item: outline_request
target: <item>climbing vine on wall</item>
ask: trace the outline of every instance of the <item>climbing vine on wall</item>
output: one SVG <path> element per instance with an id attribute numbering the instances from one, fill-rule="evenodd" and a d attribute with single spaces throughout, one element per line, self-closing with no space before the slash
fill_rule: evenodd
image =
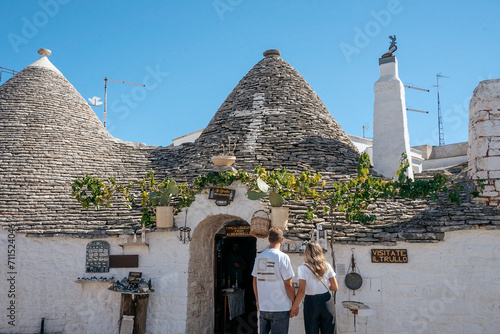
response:
<path id="1" fill-rule="evenodd" d="M 437 173 L 429 180 L 414 180 L 407 176 L 407 170 L 410 166 L 405 154 L 402 155 L 401 163 L 394 180 L 375 178 L 369 174 L 370 161 L 367 152 L 360 155 L 357 170 L 357 177 L 347 182 L 339 183 L 333 183 L 330 190 L 319 193 L 313 197 L 313 203 L 307 210 L 305 218 L 311 220 L 316 218 L 316 212 L 320 209 L 326 214 L 335 211 L 343 212 L 347 221 L 357 221 L 363 223 L 375 220 L 375 215 L 369 215 L 365 213 L 369 205 L 381 199 L 396 198 L 408 198 L 414 200 L 418 198 L 428 198 L 432 200 L 437 200 L 441 194 L 446 194 L 450 203 L 460 204 L 460 195 L 468 184 L 472 185 L 472 181 L 454 182 L 448 182 L 446 175 Z M 477 197 L 484 188 L 483 182 L 479 179 L 471 193 L 472 197 Z"/>
<path id="2" fill-rule="evenodd" d="M 314 220 L 319 210 L 326 214 L 336 211 L 344 213 L 346 221 L 356 221 L 364 223 L 374 220 L 375 216 L 366 214 L 369 205 L 381 199 L 396 198 L 407 198 L 411 199 L 426 198 L 437 200 L 441 194 L 446 194 L 449 202 L 460 203 L 460 194 L 464 192 L 467 186 L 473 185 L 470 195 L 477 197 L 484 187 L 481 179 L 472 185 L 472 181 L 448 182 L 446 175 L 436 174 L 429 180 L 413 180 L 406 175 L 409 164 L 404 154 L 399 168 L 394 180 L 375 178 L 369 173 L 370 161 L 367 153 L 360 154 L 356 177 L 348 181 L 328 184 L 319 173 L 304 171 L 297 177 L 284 168 L 274 171 L 269 171 L 258 165 L 252 173 L 242 170 L 238 171 L 210 172 L 195 179 L 191 184 L 185 183 L 177 184 L 170 177 L 157 183 L 153 171 L 147 172 L 144 178 L 124 184 L 118 184 L 114 178 L 102 179 L 87 175 L 80 179 L 75 179 L 72 185 L 72 196 L 86 209 L 92 206 L 96 209 L 109 207 L 115 195 L 120 194 L 127 208 L 131 208 L 134 203 L 140 202 L 142 209 L 141 223 L 146 226 L 151 224 L 154 219 L 154 206 L 158 205 L 160 198 L 168 198 L 167 206 L 172 198 L 176 203 L 175 208 L 177 212 L 191 205 L 197 193 L 208 187 L 226 187 L 237 181 L 248 186 L 247 197 L 254 200 L 268 198 L 272 206 L 282 206 L 285 200 L 308 200 L 312 203 L 306 211 L 304 219 Z"/>

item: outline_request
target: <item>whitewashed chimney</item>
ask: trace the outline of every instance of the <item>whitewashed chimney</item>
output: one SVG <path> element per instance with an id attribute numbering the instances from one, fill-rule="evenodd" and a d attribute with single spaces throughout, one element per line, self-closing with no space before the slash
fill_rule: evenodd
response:
<path id="1" fill-rule="evenodd" d="M 469 141 L 468 154 L 469 174 L 472 179 L 481 179 L 485 180 L 485 188 L 481 198 L 486 201 L 489 205 L 496 207 L 500 207 L 500 97 L 500 79 L 481 81 L 475 90 L 469 106 Z"/>
<path id="2" fill-rule="evenodd" d="M 411 166 L 411 160 L 409 138 L 407 123 L 405 96 L 404 86 L 398 76 L 398 67 L 397 58 L 392 56 L 379 58 L 380 77 L 374 85 L 375 100 L 374 105 L 374 123 L 373 146 L 373 165 L 375 170 L 387 178 L 393 178 L 399 167 L 402 153 L 406 153 L 410 164 L 408 171 L 408 176 L 413 178 L 413 172 Z"/>

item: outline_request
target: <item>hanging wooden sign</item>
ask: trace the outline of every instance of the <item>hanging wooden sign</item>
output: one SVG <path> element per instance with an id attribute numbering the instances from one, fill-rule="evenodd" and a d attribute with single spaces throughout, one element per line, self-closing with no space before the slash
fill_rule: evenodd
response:
<path id="1" fill-rule="evenodd" d="M 231 189 L 221 188 L 210 188 L 209 197 L 209 199 L 213 199 L 217 201 L 233 201 L 235 194 L 235 190 Z"/>
<path id="2" fill-rule="evenodd" d="M 408 254 L 407 249 L 371 249 L 371 257 L 372 263 L 408 263 Z"/>
<path id="3" fill-rule="evenodd" d="M 88 243 L 86 247 L 86 272 L 91 273 L 100 273 L 109 272 L 109 254 L 110 246 L 108 242 L 104 241 L 93 241 Z"/>
<path id="4" fill-rule="evenodd" d="M 241 226 L 226 226 L 225 229 L 226 233 L 226 237 L 246 237 L 250 236 L 250 225 L 245 225 Z"/>
<path id="5" fill-rule="evenodd" d="M 109 266 L 111 268 L 135 268 L 139 267 L 139 255 L 110 255 L 110 259 Z"/>

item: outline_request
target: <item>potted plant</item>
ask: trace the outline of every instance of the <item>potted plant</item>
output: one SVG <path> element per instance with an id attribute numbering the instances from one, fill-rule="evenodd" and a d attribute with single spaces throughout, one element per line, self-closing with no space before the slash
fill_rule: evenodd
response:
<path id="1" fill-rule="evenodd" d="M 286 171 L 284 167 L 280 170 L 276 171 L 267 171 L 260 166 L 255 169 L 256 179 L 250 182 L 250 188 L 246 195 L 250 200 L 257 200 L 268 196 L 271 207 L 271 226 L 276 226 L 286 230 L 288 224 L 289 208 L 283 206 L 285 197 L 294 200 L 304 199 L 307 197 L 317 198 L 316 189 L 320 186 L 325 187 L 325 182 L 321 180 L 321 174 L 305 171 L 297 178 L 292 174 Z"/>
<path id="2" fill-rule="evenodd" d="M 174 206 L 170 206 L 171 201 L 173 197 L 179 194 L 179 188 L 174 180 L 169 178 L 162 181 L 154 191 L 148 193 L 147 196 L 148 196 L 156 214 L 156 228 L 169 228 L 173 227 Z"/>
<path id="3" fill-rule="evenodd" d="M 229 138 L 229 142 L 227 148 L 227 152 L 226 152 L 224 144 L 222 144 L 222 154 L 217 156 L 213 156 L 211 159 L 214 164 L 219 167 L 228 167 L 232 165 L 236 160 L 236 158 L 234 154 L 234 151 L 236 147 L 236 143 L 234 143 L 234 146 L 231 146 L 231 138 Z"/>
<path id="4" fill-rule="evenodd" d="M 268 196 L 271 207 L 271 226 L 275 226 L 279 227 L 283 230 L 287 228 L 289 211 L 289 207 L 283 207 L 284 197 L 292 196 L 295 183 L 295 177 L 284 168 L 278 171 L 267 172 L 263 167 L 257 167 L 255 171 L 257 176 L 255 189 L 249 190 L 246 194 L 247 197 L 252 200 L 257 200 Z"/>

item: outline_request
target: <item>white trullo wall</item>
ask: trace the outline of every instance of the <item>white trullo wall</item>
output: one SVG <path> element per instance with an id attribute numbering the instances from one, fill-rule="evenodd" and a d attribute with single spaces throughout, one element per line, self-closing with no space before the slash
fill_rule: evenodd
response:
<path id="1" fill-rule="evenodd" d="M 347 269 L 354 247 L 357 265 L 364 280 L 363 286 L 354 294 L 345 287 L 343 274 L 338 276 L 340 289 L 337 298 L 338 325 L 341 333 L 353 333 L 353 315 L 340 305 L 343 300 L 363 301 L 373 309 L 374 315 L 357 317 L 357 333 L 499 333 L 500 327 L 500 230 L 465 230 L 445 233 L 445 241 L 431 244 L 413 243 L 399 243 L 395 246 L 369 246 L 335 245 L 337 266 Z M 6 271 L 7 231 L 1 230 L 0 245 L 5 258 L 1 261 L 0 298 L 1 316 L 0 333 L 33 333 L 39 331 L 41 318 L 45 317 L 45 333 L 118 333 L 120 294 L 106 289 L 109 285 L 101 283 L 75 283 L 76 278 L 84 275 L 86 244 L 92 240 L 65 237 L 37 238 L 16 235 L 16 327 L 8 326 L 6 314 L 9 301 L 5 294 L 9 288 Z M 130 270 L 143 272 L 143 276 L 152 279 L 155 291 L 150 296 L 147 324 L 148 333 L 185 333 L 190 321 L 200 321 L 188 317 L 188 270 L 193 244 L 183 244 L 177 239 L 178 233 L 174 231 L 147 233 L 148 247 L 136 246 L 123 249 L 117 245 L 123 242 L 123 236 L 105 239 L 111 244 L 111 254 L 139 254 L 139 268 L 111 269 L 109 274 L 119 278 L 126 276 Z M 187 224 L 194 230 L 205 218 L 221 215 L 233 215 L 249 221 L 253 212 L 262 207 L 258 201 L 250 201 L 244 198 L 244 187 L 236 186 L 236 200 L 227 207 L 218 207 L 202 193 L 189 210 Z M 370 250 L 375 248 L 408 249 L 408 264 L 371 264 Z M 303 334 L 303 319 L 302 315 L 291 320 L 290 333 Z M 295 273 L 304 259 L 300 254 L 290 254 Z M 265 249 L 268 243 L 260 238 L 257 246 L 259 251 Z M 184 212 L 176 218 L 176 225 L 183 225 Z M 211 334 L 214 329 L 208 326 L 202 332 Z M 204 272 L 205 277 L 213 276 L 213 272 Z M 286 240 L 300 245 L 299 241 Z"/>
<path id="2" fill-rule="evenodd" d="M 346 287 L 344 281 L 345 275 L 338 275 L 339 289 L 337 296 L 337 317 L 339 333 L 354 333 L 354 318 L 351 312 L 343 308 L 341 302 L 347 300 L 361 301 L 373 309 L 373 315 L 356 317 L 357 333 L 390 334 L 445 333 L 483 333 L 495 334 L 500 332 L 500 242 L 500 230 L 465 230 L 445 233 L 445 241 L 431 244 L 411 243 L 399 243 L 395 246 L 367 246 L 335 245 L 336 264 L 345 267 L 347 271 L 351 258 L 351 249 L 354 249 L 356 264 L 363 278 L 363 286 L 354 293 Z M 370 249 L 407 249 L 409 258 L 407 264 L 391 264 L 371 263 Z M 299 318 L 291 319 L 290 334 L 303 334 L 302 313 Z M 291 255 L 294 271 L 305 259 L 302 255 Z M 331 264 L 331 256 L 326 257 Z"/>

